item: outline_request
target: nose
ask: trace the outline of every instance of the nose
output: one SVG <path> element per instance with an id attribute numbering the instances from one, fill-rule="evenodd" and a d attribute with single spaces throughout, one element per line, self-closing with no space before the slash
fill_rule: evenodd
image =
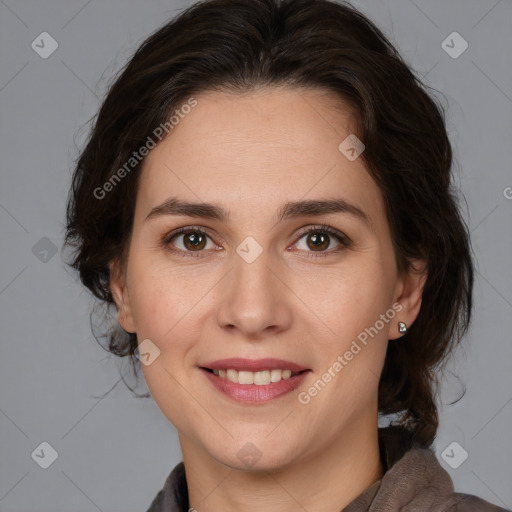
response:
<path id="1" fill-rule="evenodd" d="M 292 292 L 287 285 L 283 269 L 275 259 L 271 258 L 268 250 L 264 249 L 256 259 L 250 263 L 236 253 L 233 256 L 233 268 L 223 281 L 222 299 L 219 305 L 217 316 L 218 323 L 222 328 L 230 331 L 239 337 L 261 340 L 270 335 L 275 335 L 290 328 L 292 320 Z"/>

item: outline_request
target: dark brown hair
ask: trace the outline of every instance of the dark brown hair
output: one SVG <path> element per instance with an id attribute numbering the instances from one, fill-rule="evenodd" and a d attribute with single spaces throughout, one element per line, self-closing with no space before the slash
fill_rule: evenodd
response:
<path id="1" fill-rule="evenodd" d="M 389 344 L 379 387 L 379 413 L 395 416 L 395 421 L 413 431 L 415 440 L 428 447 L 434 440 L 439 423 L 436 402 L 439 370 L 469 327 L 472 305 L 473 268 L 468 229 L 459 212 L 451 173 L 452 151 L 445 127 L 443 107 L 402 59 L 395 48 L 377 27 L 349 4 L 322 0 L 209 0 L 196 3 L 151 35 L 138 49 L 111 86 L 100 109 L 86 145 L 77 160 L 67 207 L 67 227 L 65 244 L 75 248 L 71 266 L 78 271 L 82 282 L 104 305 L 114 305 L 109 285 L 109 262 L 125 254 L 132 227 L 140 162 L 100 200 L 95 193 L 129 160 L 134 151 L 143 146 L 156 127 L 166 123 L 179 104 L 202 91 L 219 89 L 241 94 L 260 86 L 319 87 L 333 92 L 356 112 L 357 134 L 367 147 L 361 157 L 384 196 L 399 271 L 407 271 L 410 259 L 425 258 L 428 272 L 419 315 L 404 337 Z M 130 356 L 134 369 L 138 366 L 133 354 L 138 340 L 118 327 L 108 333 L 108 351 L 120 356 Z"/>

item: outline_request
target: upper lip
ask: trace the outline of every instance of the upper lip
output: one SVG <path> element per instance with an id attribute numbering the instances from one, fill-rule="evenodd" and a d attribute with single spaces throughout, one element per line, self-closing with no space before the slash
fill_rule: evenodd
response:
<path id="1" fill-rule="evenodd" d="M 222 370 L 234 369 L 240 371 L 249 371 L 254 372 L 275 369 L 288 369 L 295 372 L 298 372 L 309 369 L 298 364 L 280 359 L 268 358 L 253 360 L 242 358 L 229 358 L 205 363 L 202 367 L 210 369 L 224 369 Z"/>

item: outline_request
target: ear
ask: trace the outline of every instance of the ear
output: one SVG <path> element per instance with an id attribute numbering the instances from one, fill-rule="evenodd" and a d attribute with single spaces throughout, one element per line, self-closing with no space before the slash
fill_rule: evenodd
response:
<path id="1" fill-rule="evenodd" d="M 125 331 L 131 333 L 136 331 L 131 311 L 128 291 L 126 283 L 126 275 L 119 260 L 115 260 L 109 263 L 110 275 L 109 285 L 111 290 L 112 295 L 116 304 L 118 316 L 118 322 Z"/>
<path id="2" fill-rule="evenodd" d="M 394 325 L 391 329 L 389 339 L 394 340 L 404 335 L 398 330 L 398 322 L 404 322 L 409 329 L 419 314 L 422 300 L 423 289 L 427 278 L 426 261 L 419 259 L 410 261 L 411 267 L 399 280 L 395 292 L 395 302 L 399 303 L 402 307 L 395 317 Z"/>

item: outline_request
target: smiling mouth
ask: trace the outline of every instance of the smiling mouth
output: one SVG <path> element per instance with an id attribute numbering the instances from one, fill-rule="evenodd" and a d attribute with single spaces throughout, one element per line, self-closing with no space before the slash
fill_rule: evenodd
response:
<path id="1" fill-rule="evenodd" d="M 269 385 L 273 383 L 277 383 L 303 373 L 310 370 L 294 371 L 287 369 L 272 369 L 254 372 L 231 369 L 212 369 L 203 367 L 202 369 L 207 371 L 212 374 L 217 376 L 221 379 L 229 381 L 236 384 L 247 385 Z"/>

